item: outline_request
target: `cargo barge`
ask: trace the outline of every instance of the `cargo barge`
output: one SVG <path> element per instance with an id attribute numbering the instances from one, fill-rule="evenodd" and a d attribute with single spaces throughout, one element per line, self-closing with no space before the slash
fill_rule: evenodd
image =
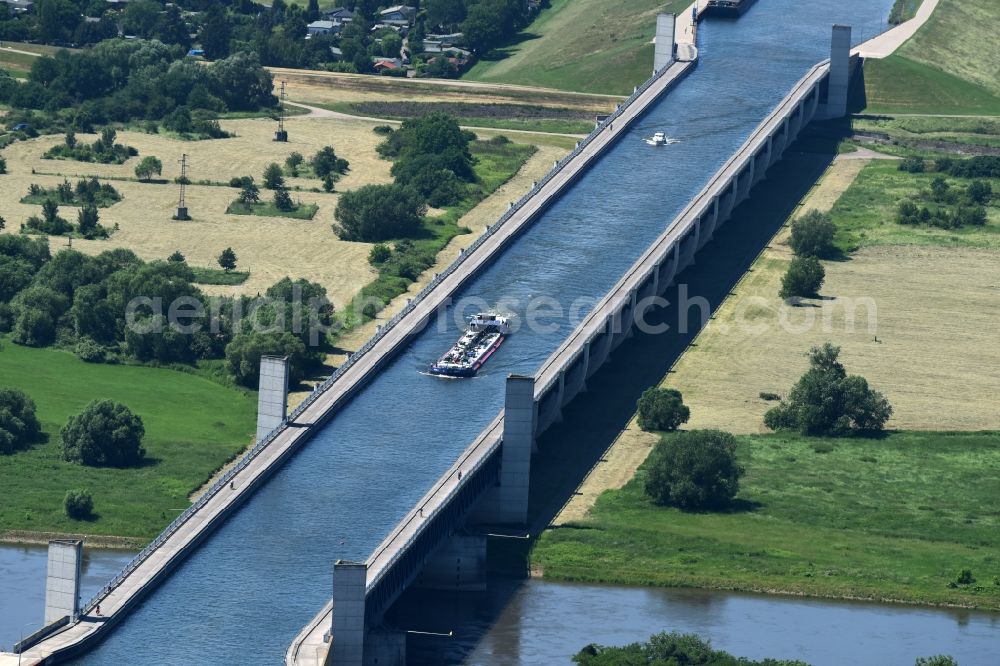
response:
<path id="1" fill-rule="evenodd" d="M 757 0 L 708 0 L 707 6 L 704 12 L 704 16 L 714 17 L 733 18 L 737 18 L 747 11 Z"/>
<path id="2" fill-rule="evenodd" d="M 431 366 L 430 373 L 434 375 L 452 377 L 474 377 L 481 367 L 500 346 L 509 332 L 509 319 L 494 313 L 479 313 L 470 320 L 469 327 L 452 347 Z"/>

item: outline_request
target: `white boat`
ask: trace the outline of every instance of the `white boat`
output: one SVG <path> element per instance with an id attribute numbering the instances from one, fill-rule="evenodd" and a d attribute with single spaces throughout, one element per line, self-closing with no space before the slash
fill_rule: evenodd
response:
<path id="1" fill-rule="evenodd" d="M 646 143 L 653 146 L 661 146 L 679 143 L 679 139 L 672 138 L 667 136 L 662 132 L 656 132 L 652 137 L 644 139 Z"/>
<path id="2" fill-rule="evenodd" d="M 471 320 L 468 328 L 461 337 L 430 369 L 431 374 L 454 377 L 473 377 L 486 361 L 500 346 L 509 332 L 509 319 L 491 312 L 477 314 Z"/>

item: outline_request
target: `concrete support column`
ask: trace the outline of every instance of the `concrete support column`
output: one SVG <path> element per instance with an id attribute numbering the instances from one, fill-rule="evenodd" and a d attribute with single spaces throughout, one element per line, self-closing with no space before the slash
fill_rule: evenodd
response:
<path id="1" fill-rule="evenodd" d="M 331 637 L 331 648 L 329 653 L 328 664 L 335 666 L 363 666 L 364 660 L 367 564 L 362 562 L 352 562 L 339 560 L 334 564 L 333 585 L 333 603 Z"/>
<path id="2" fill-rule="evenodd" d="M 71 621 L 75 621 L 79 614 L 80 580 L 83 542 L 79 540 L 53 540 L 49 542 L 46 584 L 44 623 L 47 625 L 69 615 Z"/>
<path id="3" fill-rule="evenodd" d="M 453 535 L 432 555 L 415 581 L 414 585 L 421 588 L 464 592 L 473 591 L 485 591 L 487 580 L 486 562 L 487 552 L 487 537 L 483 535 Z"/>
<path id="4" fill-rule="evenodd" d="M 840 118 L 846 116 L 850 75 L 851 25 L 834 25 L 832 29 L 830 67 L 826 113 L 826 118 Z"/>
<path id="5" fill-rule="evenodd" d="M 281 425 L 287 417 L 288 385 L 289 379 L 289 362 L 287 357 L 261 356 L 260 366 L 257 427 L 256 441 L 260 441 L 275 428 Z"/>
<path id="6" fill-rule="evenodd" d="M 527 519 L 531 456 L 534 444 L 537 421 L 537 411 L 534 399 L 534 376 L 508 375 L 506 383 L 504 415 L 499 483 L 482 502 L 473 521 L 483 523 L 524 525 Z"/>
<path id="7" fill-rule="evenodd" d="M 654 53 L 654 74 L 674 62 L 675 46 L 675 26 L 676 18 L 674 14 L 657 14 Z"/>

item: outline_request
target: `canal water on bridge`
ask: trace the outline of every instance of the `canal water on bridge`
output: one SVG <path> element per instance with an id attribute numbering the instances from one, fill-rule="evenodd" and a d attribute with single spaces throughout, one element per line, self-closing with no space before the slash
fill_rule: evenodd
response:
<path id="1" fill-rule="evenodd" d="M 490 361 L 484 374 L 472 380 L 440 380 L 422 374 L 430 362 L 455 340 L 460 327 L 453 318 L 426 331 L 320 433 L 91 654 L 78 661 L 88 664 L 278 663 L 291 640 L 330 596 L 333 559 L 363 559 L 502 407 L 504 378 L 510 372 L 533 373 L 575 325 L 566 317 L 549 317 L 546 331 L 520 328 Z M 548 297 L 566 307 L 578 298 L 598 300 L 733 152 L 809 67 L 828 55 L 831 23 L 849 23 L 869 37 L 881 28 L 893 0 L 844 0 L 834 3 L 803 3 L 797 0 L 768 0 L 758 4 L 737 22 L 706 22 L 701 30 L 701 63 L 694 73 L 651 109 L 559 202 L 459 296 L 489 304 L 503 303 L 524 323 L 531 298 Z M 663 149 L 650 148 L 641 139 L 661 130 L 682 141 Z"/>

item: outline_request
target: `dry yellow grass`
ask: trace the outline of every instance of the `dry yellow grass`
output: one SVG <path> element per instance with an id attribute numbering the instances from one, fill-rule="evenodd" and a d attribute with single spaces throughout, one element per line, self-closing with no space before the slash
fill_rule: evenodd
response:
<path id="1" fill-rule="evenodd" d="M 581 109 L 589 111 L 607 113 L 620 97 L 574 93 L 542 88 L 461 81 L 421 80 L 287 69 L 272 68 L 276 86 L 285 81 L 289 99 L 302 102 L 324 104 L 357 102 L 394 101 L 444 102 L 490 104 L 520 104 Z"/>
<path id="2" fill-rule="evenodd" d="M 193 222 L 171 221 L 177 202 L 178 186 L 112 181 L 125 200 L 100 212 L 102 225 L 120 224 L 120 230 L 107 241 L 74 241 L 73 245 L 82 251 L 95 253 L 111 247 L 127 247 L 145 259 L 161 259 L 179 249 L 193 266 L 215 266 L 219 251 L 232 246 L 239 257 L 239 269 L 251 271 L 249 280 L 238 287 L 205 287 L 208 293 L 256 293 L 285 276 L 308 278 L 325 286 L 335 304 L 347 303 L 359 289 L 376 275 L 367 262 L 368 244 L 339 241 L 330 229 L 338 194 L 294 192 L 294 198 L 321 206 L 313 220 L 230 215 L 224 212 L 237 193 L 233 188 L 190 185 L 186 195 Z M 267 163 L 281 162 L 294 150 L 308 157 L 327 143 L 351 162 L 351 171 L 337 183 L 337 190 L 352 189 L 364 184 L 390 181 L 389 163 L 378 158 L 374 149 L 380 138 L 371 131 L 372 124 L 348 119 L 289 119 L 289 143 L 272 142 L 273 120 L 224 120 L 223 127 L 239 135 L 225 140 L 190 142 L 132 132 L 119 132 L 119 141 L 137 148 L 141 154 L 122 165 L 101 165 L 62 160 L 42 160 L 41 155 L 62 137 L 51 136 L 13 144 L 4 150 L 10 174 L 0 178 L 0 195 L 9 230 L 14 232 L 29 215 L 38 213 L 39 207 L 17 203 L 32 181 L 48 187 L 62 181 L 61 177 L 32 174 L 32 170 L 63 173 L 70 179 L 88 175 L 133 177 L 134 166 L 142 156 L 155 155 L 164 163 L 164 178 L 172 179 L 178 175 L 180 154 L 189 154 L 191 180 L 227 181 L 234 175 L 253 175 L 259 181 Z M 314 179 L 289 179 L 290 184 L 312 188 L 320 184 Z M 76 209 L 65 207 L 63 216 L 72 220 Z M 65 238 L 53 238 L 53 249 L 66 244 Z M 94 136 L 79 135 L 81 141 L 94 141 Z"/>

